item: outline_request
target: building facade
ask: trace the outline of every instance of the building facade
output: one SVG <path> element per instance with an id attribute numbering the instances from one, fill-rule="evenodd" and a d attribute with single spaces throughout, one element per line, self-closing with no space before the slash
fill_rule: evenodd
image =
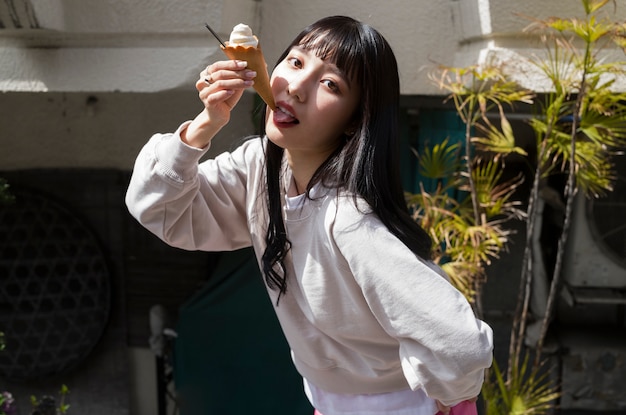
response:
<path id="1" fill-rule="evenodd" d="M 93 234 L 93 245 L 99 247 L 106 272 L 102 272 L 102 284 L 109 294 L 99 315 L 86 324 L 94 333 L 74 359 L 68 356 L 70 345 L 63 343 L 49 359 L 66 363 L 47 380 L 30 379 L 26 387 L 0 379 L 0 389 L 12 387 L 23 400 L 35 391 L 46 394 L 63 382 L 73 389 L 73 406 L 85 414 L 156 414 L 156 381 L 154 357 L 148 346 L 150 306 L 161 300 L 175 309 L 189 297 L 206 278 L 203 270 L 210 258 L 166 250 L 135 227 L 122 205 L 125 188 L 136 154 L 152 133 L 171 131 L 201 110 L 194 84 L 201 70 L 215 60 L 224 59 L 217 40 L 205 29 L 206 22 L 226 40 L 232 27 L 241 22 L 249 24 L 261 40 L 270 70 L 281 51 L 302 28 L 321 17 L 338 14 L 349 15 L 374 26 L 383 33 L 395 51 L 400 70 L 404 128 L 408 135 L 455 135 L 460 127 L 446 114 L 433 118 L 433 111 L 445 110 L 443 93 L 429 80 L 428 74 L 440 65 L 459 66 L 497 62 L 525 86 L 540 92 L 546 86 L 522 57 L 541 52 L 536 39 L 523 31 L 530 21 L 522 16 L 538 17 L 574 15 L 582 9 L 576 0 L 388 0 L 316 0 L 8 0 L 0 3 L 0 177 L 6 177 L 14 190 L 59 202 L 43 211 L 36 198 L 25 210 L 45 218 L 61 209 L 71 211 L 70 225 L 58 220 L 56 227 L 79 226 Z M 595 344 L 577 352 L 564 364 L 574 391 L 589 386 L 589 375 L 575 372 L 576 362 L 608 361 L 604 377 L 596 377 L 596 385 L 620 380 L 618 363 L 626 354 L 620 342 L 612 342 L 604 355 Z M 255 133 L 257 100 L 249 92 L 236 108 L 232 122 L 215 138 L 209 156 L 234 147 L 242 137 Z M 496 279 L 487 289 L 486 305 L 495 316 L 510 313 L 515 303 L 516 280 Z M 493 266 L 492 274 L 506 273 L 512 264 L 521 264 L 521 252 L 512 252 L 506 260 Z M 600 397 L 569 397 L 565 404 L 574 409 L 598 404 Z M 25 302 L 41 300 L 43 293 L 29 293 L 26 285 L 15 284 L 15 291 Z M 186 272 L 169 280 L 164 263 L 173 261 Z M 45 342 L 40 336 L 24 359 L 33 359 Z M 55 266 L 49 258 L 43 260 L 43 274 L 54 274 Z M 69 300 L 79 300 L 66 293 L 67 312 L 83 312 Z M 626 409 L 626 397 L 616 392 L 610 396 Z M 614 19 L 626 19 L 626 7 L 618 7 Z M 612 273 L 621 279 L 625 270 L 616 264 Z M 61 238 L 51 241 L 55 250 L 66 242 Z M 521 118 L 516 125 L 522 131 L 528 130 Z M 625 80 L 619 80 L 616 87 L 626 90 Z M 84 288 L 80 298 L 93 294 Z M 526 131 L 526 139 L 533 140 L 531 131 Z M 38 337 L 29 330 L 24 336 Z M 24 236 L 23 245 L 33 242 Z M 12 274 L 2 278 L 18 278 Z"/>

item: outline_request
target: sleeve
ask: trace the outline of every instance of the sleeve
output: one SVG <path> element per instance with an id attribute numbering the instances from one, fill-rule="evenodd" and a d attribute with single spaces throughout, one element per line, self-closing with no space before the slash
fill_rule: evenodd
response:
<path id="1" fill-rule="evenodd" d="M 251 245 L 246 216 L 247 184 L 247 149 L 249 141 L 231 153 L 224 153 L 214 159 L 198 163 L 208 149 L 199 149 L 186 145 L 180 138 L 180 131 L 187 127 L 188 123 L 182 124 L 174 134 L 155 134 L 142 149 L 137 157 L 125 199 L 129 211 L 141 224 L 168 244 L 182 249 L 214 251 L 239 249 Z"/>
<path id="2" fill-rule="evenodd" d="M 389 231 L 374 214 L 362 215 L 358 223 L 344 223 L 335 234 L 335 239 L 353 274 L 373 314 L 385 331 L 399 342 L 399 356 L 405 378 L 412 389 L 422 388 L 428 396 L 450 406 L 479 395 L 482 386 L 485 369 L 491 366 L 493 349 L 493 329 L 476 317 L 468 301 L 434 268 L 420 259 Z"/>

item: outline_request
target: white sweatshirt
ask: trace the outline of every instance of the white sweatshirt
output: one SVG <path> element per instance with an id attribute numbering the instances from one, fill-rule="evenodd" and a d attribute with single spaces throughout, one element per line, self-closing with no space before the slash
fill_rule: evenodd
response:
<path id="1" fill-rule="evenodd" d="M 301 375 L 321 389 L 342 394 L 372 394 L 422 388 L 429 397 L 450 406 L 478 395 L 483 381 L 484 369 L 492 364 L 492 331 L 488 325 L 477 319 L 465 298 L 429 264 L 419 259 L 400 241 L 363 205 L 357 209 L 351 196 L 337 195 L 337 191 L 316 187 L 300 209 L 285 209 L 285 224 L 292 247 L 287 258 L 287 292 L 276 307 L 277 292 L 268 290 L 277 315 L 291 349 L 294 362 Z M 167 243 L 181 249 L 216 251 L 233 250 L 252 245 L 259 260 L 264 251 L 267 214 L 265 204 L 263 139 L 251 139 L 234 151 L 197 164 L 206 151 L 187 146 L 180 140 L 179 131 L 188 124 L 183 124 L 175 134 L 154 135 L 138 155 L 126 198 L 129 211 L 140 223 Z M 292 178 L 288 170 L 284 178 L 285 191 Z"/>

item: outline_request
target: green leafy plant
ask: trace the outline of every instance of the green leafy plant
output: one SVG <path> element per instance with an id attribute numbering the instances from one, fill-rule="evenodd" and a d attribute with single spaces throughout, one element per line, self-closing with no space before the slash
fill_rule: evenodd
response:
<path id="1" fill-rule="evenodd" d="M 69 393 L 69 388 L 63 384 L 59 392 L 59 403 L 57 406 L 55 397 L 49 396 L 44 396 L 40 399 L 34 396 L 31 396 L 31 403 L 33 407 L 32 415 L 60 415 L 67 414 L 69 409 L 70 405 L 66 403 L 66 398 Z M 7 391 L 0 393 L 0 415 L 17 415 L 17 409 L 15 401 L 11 393 Z M 0 351 L 4 350 L 6 345 L 3 332 L 0 332 Z"/>
<path id="2" fill-rule="evenodd" d="M 554 401 L 559 397 L 559 393 L 553 388 L 548 378 L 548 372 L 541 372 L 540 368 L 529 365 L 527 354 L 520 365 L 516 364 L 511 369 L 511 374 L 506 379 L 495 360 L 492 369 L 492 379 L 485 383 L 482 392 L 487 414 L 531 415 L 548 413 L 552 408 Z"/>
<path id="3" fill-rule="evenodd" d="M 442 143 L 426 149 L 418 157 L 421 176 L 436 181 L 435 191 L 429 193 L 422 188 L 420 193 L 406 196 L 415 218 L 425 229 L 429 229 L 436 248 L 435 260 L 449 275 L 453 283 L 476 307 L 480 314 L 481 305 L 480 294 L 485 274 L 485 267 L 505 249 L 510 232 L 504 225 L 507 220 L 523 217 L 523 213 L 519 208 L 519 202 L 512 199 L 515 190 L 523 180 L 521 176 L 506 180 L 502 178 L 502 165 L 505 161 L 505 156 L 512 153 L 525 155 L 525 151 L 516 145 L 512 130 L 505 117 L 504 106 L 520 102 L 531 103 L 532 94 L 517 87 L 515 83 L 508 81 L 498 68 L 481 68 L 474 66 L 467 68 L 443 68 L 433 79 L 439 87 L 449 92 L 458 114 L 466 126 L 464 143 L 451 143 L 446 138 Z M 501 129 L 493 125 L 486 114 L 494 109 L 501 115 Z M 475 131 L 483 132 L 483 136 L 475 136 Z"/>
<path id="4" fill-rule="evenodd" d="M 605 0 L 581 0 L 586 18 L 551 18 L 544 20 L 536 20 L 528 28 L 528 32 L 539 31 L 546 50 L 545 57 L 532 57 L 531 61 L 551 84 L 551 90 L 546 95 L 539 114 L 530 121 L 537 137 L 538 163 L 535 173 L 528 207 L 527 238 L 522 271 L 521 286 L 526 287 L 531 285 L 533 256 L 531 240 L 535 224 L 537 203 L 542 180 L 555 172 L 565 172 L 568 178 L 563 197 L 565 201 L 565 215 L 562 232 L 558 242 L 557 254 L 548 299 L 536 348 L 535 367 L 540 365 L 546 335 L 552 318 L 557 296 L 560 291 L 561 273 L 565 248 L 571 221 L 574 198 L 580 190 L 585 197 L 598 197 L 610 191 L 615 177 L 613 164 L 614 158 L 626 145 L 626 93 L 612 90 L 617 77 L 624 76 L 624 62 L 605 62 L 600 53 L 612 43 L 625 50 L 626 29 L 623 24 L 611 21 L 608 12 L 605 17 L 600 17 L 599 12 L 613 1 Z M 530 291 L 521 288 L 511 339 L 511 356 L 519 360 L 524 339 L 528 312 Z"/>
<path id="5" fill-rule="evenodd" d="M 4 392 L 0 393 L 0 415 L 15 415 L 17 410 L 14 404 L 16 402 L 10 392 Z"/>
<path id="6" fill-rule="evenodd" d="M 481 316 L 481 286 L 485 280 L 485 266 L 507 249 L 511 232 L 507 226 L 510 219 L 526 218 L 526 238 L 517 305 L 514 317 L 506 372 L 502 372 L 497 363 L 487 373 L 483 391 L 487 415 L 514 414 L 544 414 L 552 408 L 559 395 L 558 386 L 547 376 L 542 357 L 544 340 L 551 321 L 559 288 L 564 249 L 568 234 L 574 197 L 579 191 L 588 197 L 598 197 L 612 190 L 614 175 L 613 159 L 626 145 L 626 94 L 613 89 L 616 78 L 623 75 L 624 62 L 605 62 L 599 52 L 610 43 L 626 50 L 626 26 L 598 15 L 610 0 L 581 0 L 586 18 L 533 20 L 527 31 L 538 31 L 546 53 L 528 59 L 550 84 L 549 90 L 538 99 L 533 92 L 521 88 L 498 67 L 441 68 L 432 78 L 441 89 L 448 92 L 458 115 L 465 124 L 465 139 L 463 144 L 444 142 L 418 155 L 421 176 L 436 181 L 435 191 L 407 195 L 416 220 L 431 233 L 436 249 L 435 259 L 449 274 L 453 284 L 467 296 Z M 542 182 L 552 174 L 565 174 L 568 180 L 563 196 L 566 206 L 563 230 L 560 236 L 552 280 L 538 341 L 533 346 L 534 362 L 529 364 L 529 351 L 525 346 L 532 282 L 533 244 L 537 215 L 537 203 Z M 508 157 L 526 157 L 526 152 L 517 146 L 513 129 L 507 118 L 506 110 L 522 104 L 531 104 L 538 111 L 529 121 L 536 134 L 537 157 L 527 209 L 523 213 L 512 197 L 522 180 L 521 176 L 504 180 L 501 169 Z M 488 113 L 498 113 L 498 122 L 491 122 Z"/>
<path id="7" fill-rule="evenodd" d="M 58 406 L 54 397 L 50 396 L 43 396 L 40 400 L 34 396 L 31 396 L 31 403 L 33 407 L 32 415 L 59 415 L 67 413 L 70 405 L 65 402 L 66 397 L 69 393 L 69 390 L 66 385 L 62 385 L 61 389 L 59 392 L 59 402 Z"/>
<path id="8" fill-rule="evenodd" d="M 11 393 L 5 391 L 0 394 L 0 415 L 14 415 L 16 410 L 14 404 L 14 399 Z M 3 332 L 0 332 L 0 351 L 4 350 L 6 346 L 5 340 Z"/>

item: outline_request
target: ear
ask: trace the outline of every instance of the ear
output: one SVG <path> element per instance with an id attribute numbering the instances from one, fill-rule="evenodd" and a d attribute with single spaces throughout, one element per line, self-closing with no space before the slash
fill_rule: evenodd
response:
<path id="1" fill-rule="evenodd" d="M 354 121 L 348 126 L 344 132 L 345 135 L 349 137 L 352 137 L 356 132 L 358 128 L 358 122 Z"/>

